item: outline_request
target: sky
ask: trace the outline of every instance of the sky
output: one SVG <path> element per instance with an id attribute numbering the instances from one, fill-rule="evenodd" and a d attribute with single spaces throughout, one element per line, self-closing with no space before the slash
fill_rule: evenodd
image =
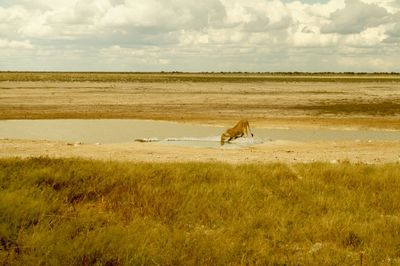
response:
<path id="1" fill-rule="evenodd" d="M 308 72 L 400 72 L 400 0 L 171 0 L 0 0 L 0 71 L 168 71 L 211 72 L 228 71 L 273 72 L 302 71 Z"/>

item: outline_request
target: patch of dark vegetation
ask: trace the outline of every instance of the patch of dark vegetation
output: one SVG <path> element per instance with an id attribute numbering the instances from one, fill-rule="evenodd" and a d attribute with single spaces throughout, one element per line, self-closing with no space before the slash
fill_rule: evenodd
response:
<path id="1" fill-rule="evenodd" d="M 343 245 L 346 247 L 356 248 L 360 246 L 361 245 L 363 241 L 362 240 L 357 234 L 352 231 L 350 231 L 346 236 L 343 241 Z"/>
<path id="2" fill-rule="evenodd" d="M 261 82 L 355 82 L 400 82 L 400 74 L 396 73 L 312 73 L 292 72 L 280 73 L 258 72 L 253 73 L 241 72 L 223 72 L 219 73 L 209 72 L 196 73 L 174 72 L 0 72 L 0 81 L 52 81 L 75 82 L 87 81 L 94 82 L 233 82 L 238 83 Z"/>
<path id="3" fill-rule="evenodd" d="M 344 94 L 347 92 L 341 91 L 335 91 L 319 90 L 315 90 L 313 91 L 296 91 L 293 93 L 300 94 Z M 292 93 L 291 91 L 290 93 Z"/>
<path id="4" fill-rule="evenodd" d="M 334 103 L 330 102 L 313 105 L 297 105 L 289 108 L 302 110 L 309 111 L 314 111 L 320 114 L 330 114 L 363 115 L 371 115 L 375 116 L 392 115 L 396 115 L 400 114 L 400 103 L 395 102 L 391 101 L 383 101 L 381 102 L 362 103 L 354 102 L 344 102 Z"/>

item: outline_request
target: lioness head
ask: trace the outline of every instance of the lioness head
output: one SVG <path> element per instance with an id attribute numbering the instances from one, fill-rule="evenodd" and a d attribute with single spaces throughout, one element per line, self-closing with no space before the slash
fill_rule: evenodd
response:
<path id="1" fill-rule="evenodd" d="M 221 146 L 224 145 L 224 142 L 231 137 L 230 136 L 229 134 L 225 132 L 225 134 L 224 132 L 221 136 Z"/>

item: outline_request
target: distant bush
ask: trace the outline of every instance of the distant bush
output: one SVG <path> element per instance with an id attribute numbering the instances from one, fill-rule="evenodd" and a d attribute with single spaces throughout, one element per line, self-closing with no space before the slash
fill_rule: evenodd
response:
<path id="1" fill-rule="evenodd" d="M 259 82 L 352 82 L 400 82 L 400 73 L 359 73 L 347 72 L 343 73 L 323 72 L 233 72 L 220 72 L 216 73 L 210 72 L 184 72 L 174 71 L 172 72 L 0 72 L 0 81 L 41 81 L 64 82 L 82 82 L 86 81 L 93 82 L 234 82 L 238 83 Z"/>

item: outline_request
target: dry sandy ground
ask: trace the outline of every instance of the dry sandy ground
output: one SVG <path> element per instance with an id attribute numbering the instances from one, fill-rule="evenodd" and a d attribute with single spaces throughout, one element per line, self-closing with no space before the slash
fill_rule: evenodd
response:
<path id="1" fill-rule="evenodd" d="M 93 159 L 156 162 L 211 161 L 234 163 L 283 162 L 289 163 L 322 161 L 334 163 L 342 161 L 369 163 L 387 163 L 400 162 L 400 141 L 393 142 L 375 141 L 347 141 L 335 142 L 331 141 L 307 142 L 272 141 L 259 145 L 238 149 L 216 148 L 197 148 L 183 147 L 153 143 L 141 143 L 105 144 L 100 145 L 90 144 L 72 145 L 64 142 L 18 140 L 2 139 L 0 143 L 0 157 L 30 157 L 34 156 L 65 157 L 80 157 Z"/>
<path id="2" fill-rule="evenodd" d="M 318 82 L 251 82 L 247 83 L 201 82 L 152 83 L 62 82 L 0 82 L 0 119 L 108 118 L 129 118 L 165 120 L 230 126 L 243 117 L 248 119 L 254 126 L 302 126 L 392 128 L 400 129 L 400 82 L 368 82 L 364 83 Z"/>
<path id="3" fill-rule="evenodd" d="M 156 119 L 184 122 L 231 125 L 241 118 L 246 117 L 253 126 L 260 127 L 264 126 L 307 127 L 400 129 L 400 83 L 396 82 L 381 83 L 377 82 L 358 83 L 306 82 L 201 83 L 180 82 L 174 83 L 139 83 L 49 82 L 0 82 L 0 119 L 45 119 L 68 118 L 123 118 Z M 212 161 L 220 161 L 236 163 L 249 162 L 302 162 L 323 161 L 334 162 L 348 160 L 352 162 L 378 163 L 399 162 L 400 154 L 400 141 L 385 142 L 383 141 L 299 142 L 274 141 L 251 147 L 239 149 L 178 147 L 153 143 L 132 143 L 97 145 L 82 144 L 76 146 L 61 142 L 0 139 L 0 157 L 21 156 L 79 157 L 112 160 L 149 161 L 153 162 Z"/>

